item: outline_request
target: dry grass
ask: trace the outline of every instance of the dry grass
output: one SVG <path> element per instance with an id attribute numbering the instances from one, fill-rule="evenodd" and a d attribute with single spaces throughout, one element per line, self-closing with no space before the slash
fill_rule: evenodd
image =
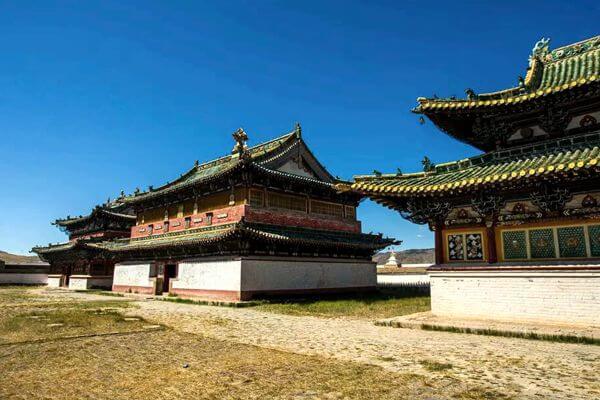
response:
<path id="1" fill-rule="evenodd" d="M 173 399 L 187 398 L 202 399 L 351 399 L 448 398 L 467 399 L 501 398 L 501 394 L 467 386 L 455 380 L 448 386 L 448 380 L 405 374 L 392 373 L 376 366 L 289 353 L 248 345 L 212 339 L 168 329 L 153 330 L 143 329 L 148 323 L 140 319 L 126 321 L 118 311 L 128 306 L 126 302 L 108 299 L 104 301 L 79 302 L 69 301 L 43 308 L 14 307 L 13 312 L 0 315 L 0 399 L 146 399 L 150 398 Z M 19 295 L 12 292 L 10 302 Z"/>
<path id="2" fill-rule="evenodd" d="M 91 399 L 146 399 L 150 398 L 173 399 L 187 398 L 206 399 L 385 399 L 447 397 L 462 398 L 486 398 L 473 397 L 473 393 L 485 393 L 480 389 L 465 388 L 458 385 L 441 393 L 433 380 L 429 382 L 422 376 L 394 374 L 377 367 L 281 352 L 252 346 L 225 342 L 172 331 L 157 331 L 129 335 L 86 338 L 68 341 L 18 345 L 0 347 L 0 358 L 4 371 L 0 378 L 0 398 L 29 399 L 45 398 L 60 399 L 86 398 Z"/>
<path id="3" fill-rule="evenodd" d="M 426 311 L 430 311 L 430 298 L 426 296 L 419 296 L 407 289 L 382 289 L 373 293 L 357 294 L 350 296 L 331 296 L 307 299 L 277 300 L 268 301 L 255 307 L 263 311 L 295 315 L 310 315 L 324 317 L 345 317 L 369 319 L 386 318 Z"/>

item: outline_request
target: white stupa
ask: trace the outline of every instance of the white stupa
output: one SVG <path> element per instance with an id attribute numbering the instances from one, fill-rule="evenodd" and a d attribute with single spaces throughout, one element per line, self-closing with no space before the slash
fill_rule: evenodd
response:
<path id="1" fill-rule="evenodd" d="M 385 268 L 390 267 L 397 268 L 401 267 L 401 264 L 398 262 L 395 251 L 393 249 L 390 253 L 389 257 L 384 266 Z"/>

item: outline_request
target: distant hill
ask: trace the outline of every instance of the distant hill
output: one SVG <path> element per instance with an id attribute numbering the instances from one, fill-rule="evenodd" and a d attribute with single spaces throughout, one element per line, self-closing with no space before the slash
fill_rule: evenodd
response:
<path id="1" fill-rule="evenodd" d="M 28 256 L 18 255 L 12 254 L 4 251 L 0 251 L 0 260 L 9 263 L 33 263 L 42 262 L 37 255 Z"/>
<path id="2" fill-rule="evenodd" d="M 435 259 L 433 247 L 428 249 L 410 249 L 396 252 L 397 259 L 400 263 L 407 264 L 433 264 Z M 380 252 L 373 257 L 373 261 L 377 262 L 377 264 L 385 264 L 389 257 L 390 252 Z"/>

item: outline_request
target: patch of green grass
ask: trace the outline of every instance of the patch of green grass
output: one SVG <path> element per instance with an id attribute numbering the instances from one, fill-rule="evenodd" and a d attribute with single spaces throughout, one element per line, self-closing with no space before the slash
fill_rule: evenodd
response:
<path id="1" fill-rule="evenodd" d="M 421 324 L 421 329 L 425 330 L 449 332 L 454 333 L 464 333 L 491 336 L 495 336 L 526 339 L 533 340 L 539 340 L 564 343 L 570 343 L 594 345 L 600 345 L 600 338 L 563 334 L 547 334 L 532 332 L 526 332 L 508 331 L 492 329 L 446 326 L 442 326 L 427 324 Z"/>
<path id="2" fill-rule="evenodd" d="M 256 309 L 270 312 L 295 315 L 310 315 L 328 317 L 379 318 L 386 318 L 426 311 L 430 311 L 430 297 L 417 295 L 414 291 L 406 289 L 381 289 L 375 292 L 365 293 L 358 293 L 350 295 L 322 296 L 307 298 L 287 299 L 277 300 L 279 299 L 264 300 Z"/>
<path id="3" fill-rule="evenodd" d="M 427 370 L 431 372 L 436 372 L 448 370 L 453 368 L 453 365 L 449 363 L 441 363 L 431 360 L 420 360 L 419 363 Z"/>

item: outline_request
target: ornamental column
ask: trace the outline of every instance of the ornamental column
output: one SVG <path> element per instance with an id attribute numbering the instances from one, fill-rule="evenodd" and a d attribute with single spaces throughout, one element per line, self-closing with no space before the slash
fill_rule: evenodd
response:
<path id="1" fill-rule="evenodd" d="M 498 261 L 497 258 L 496 239 L 495 230 L 495 224 L 492 220 L 491 222 L 486 222 L 486 231 L 488 262 L 491 263 L 495 263 Z"/>
<path id="2" fill-rule="evenodd" d="M 442 231 L 443 225 L 441 222 L 436 222 L 432 227 L 434 232 L 435 240 L 435 250 L 434 248 L 435 256 L 435 265 L 443 264 L 444 260 L 443 255 L 443 245 L 444 247 Z"/>

